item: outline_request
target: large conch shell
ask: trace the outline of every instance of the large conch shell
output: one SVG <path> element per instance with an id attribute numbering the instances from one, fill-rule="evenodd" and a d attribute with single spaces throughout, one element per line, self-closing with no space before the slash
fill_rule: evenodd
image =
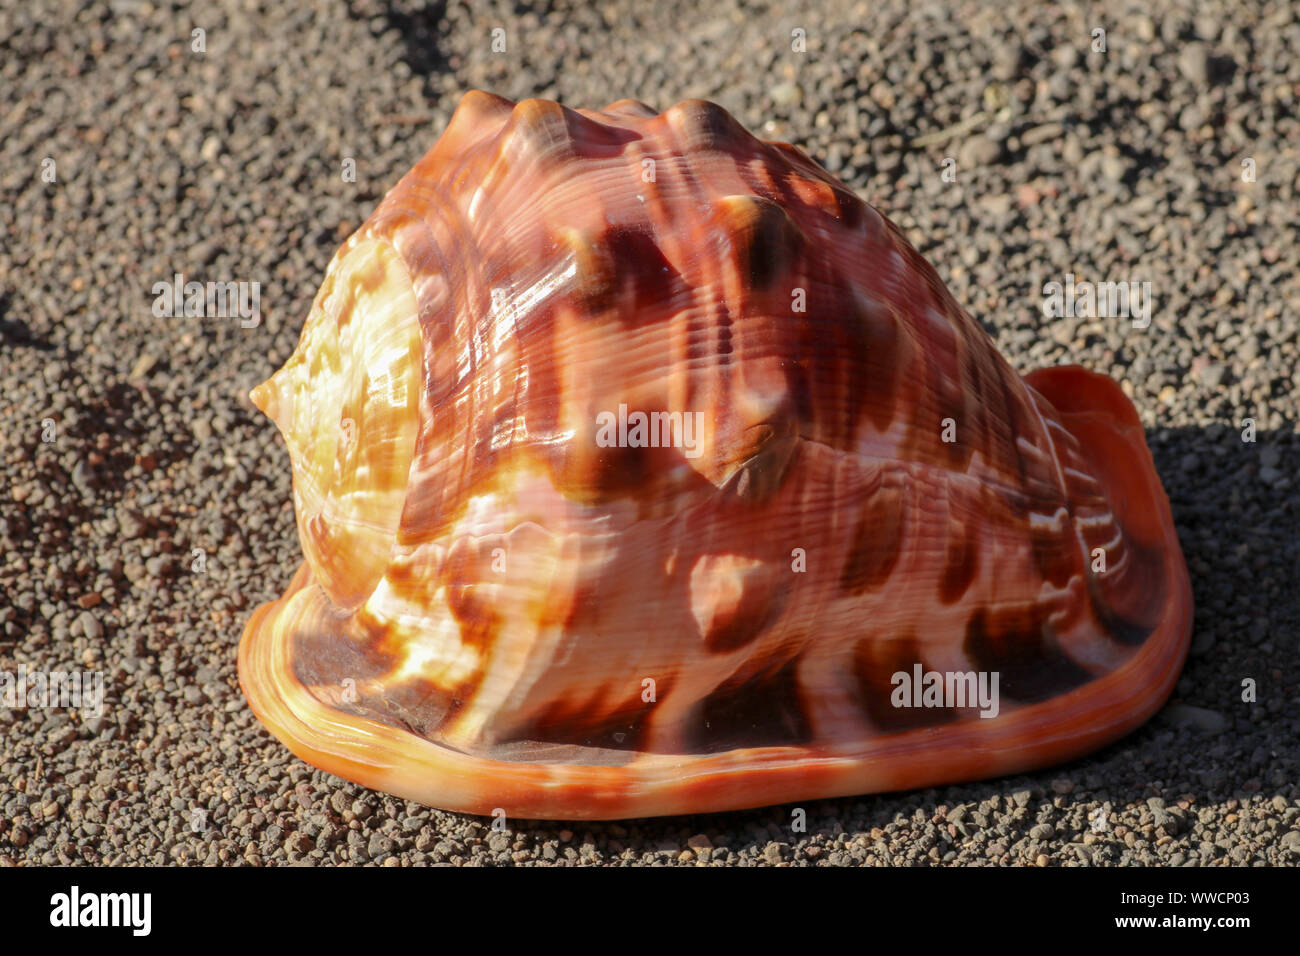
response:
<path id="1" fill-rule="evenodd" d="M 468 93 L 442 137 L 334 257 L 292 357 L 252 398 L 281 429 L 291 455 L 297 524 L 306 559 L 283 598 L 254 613 L 239 648 L 240 683 L 259 719 L 302 759 L 357 783 L 445 809 L 528 818 L 617 818 L 709 811 L 942 784 L 1040 768 L 1098 749 L 1144 722 L 1170 695 L 1188 647 L 1193 598 L 1171 515 L 1134 409 L 1112 380 L 1073 366 L 1017 376 L 897 228 L 793 146 L 756 140 L 718 105 L 687 100 L 662 113 L 626 99 L 597 112 Z"/>

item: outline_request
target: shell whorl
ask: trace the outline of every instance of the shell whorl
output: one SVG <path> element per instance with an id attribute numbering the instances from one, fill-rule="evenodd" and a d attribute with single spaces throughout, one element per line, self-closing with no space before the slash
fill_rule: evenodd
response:
<path id="1" fill-rule="evenodd" d="M 526 445 L 547 459 L 562 491 L 584 499 L 646 493 L 604 486 L 636 472 L 653 479 L 658 468 L 610 468 L 624 454 L 595 454 L 588 440 L 560 442 L 556 436 L 589 432 L 595 409 L 629 407 L 707 414 L 711 444 L 697 462 L 710 482 L 720 487 L 753 452 L 754 434 L 795 432 L 838 449 L 860 448 L 894 429 L 909 459 L 942 466 L 966 464 L 973 448 L 984 449 L 984 467 L 1010 480 L 1018 467 L 1015 440 L 1034 411 L 1026 390 L 895 228 L 791 147 L 759 142 L 715 104 L 689 100 L 657 115 L 627 100 L 599 112 L 575 111 L 541 100 L 509 101 L 471 92 L 454 114 L 447 132 L 340 252 L 307 323 L 298 355 L 314 355 L 328 374 L 353 375 L 352 388 L 408 370 L 370 367 L 408 349 L 372 343 L 377 333 L 421 335 L 421 385 L 442 415 L 423 414 L 419 444 L 426 460 L 472 432 L 474 456 L 448 481 L 449 464 L 420 472 L 437 483 L 441 514 L 453 515 L 502 458 Z M 332 385 L 316 383 L 310 422 L 286 435 L 325 465 L 336 429 L 318 407 Z M 288 405 L 304 386 L 293 360 L 256 398 L 268 408 Z M 324 361 L 352 353 L 317 342 L 316 326 L 323 336 L 362 340 L 383 354 L 355 355 L 349 370 Z M 975 431 L 958 443 L 940 441 L 941 421 L 949 416 Z M 921 322 L 899 314 L 899 301 L 908 301 Z M 322 482 L 303 472 L 307 493 Z M 609 375 L 611 361 L 627 374 Z"/>

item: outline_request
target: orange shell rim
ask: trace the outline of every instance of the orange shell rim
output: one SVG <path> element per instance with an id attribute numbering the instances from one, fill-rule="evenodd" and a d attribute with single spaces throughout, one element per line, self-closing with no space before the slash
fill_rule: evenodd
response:
<path id="1" fill-rule="evenodd" d="M 1147 721 L 1169 698 L 1186 658 L 1193 608 L 1190 580 L 1175 530 L 1169 522 L 1163 558 L 1171 587 L 1164 617 L 1137 654 L 1119 668 L 1069 695 L 1018 708 L 994 721 L 972 721 L 938 739 L 926 728 L 877 738 L 858 748 L 764 747 L 705 755 L 642 754 L 625 766 L 562 765 L 504 761 L 465 754 L 379 722 L 332 709 L 295 682 L 275 679 L 287 674 L 287 633 L 274 625 L 291 597 L 309 583 L 306 565 L 301 566 L 282 599 L 260 606 L 248 621 L 239 646 L 238 667 L 241 688 L 259 721 L 303 761 L 366 787 L 440 809 L 486 816 L 502 810 L 509 819 L 599 820 L 732 811 L 788 803 L 948 785 L 1035 770 L 1075 759 L 1117 740 Z M 1141 701 L 1123 689 L 1148 688 Z"/>

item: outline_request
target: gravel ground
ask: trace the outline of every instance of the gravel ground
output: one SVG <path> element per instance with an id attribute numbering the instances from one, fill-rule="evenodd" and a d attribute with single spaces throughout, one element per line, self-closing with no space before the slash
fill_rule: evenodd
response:
<path id="1" fill-rule="evenodd" d="M 911 2 L 832 3 L 794 17 L 786 5 L 717 0 L 707 20 L 687 3 L 558 3 L 534 13 L 521 4 L 320 3 L 318 13 L 249 0 L 194 4 L 1 0 L 0 62 L 0 670 L 101 672 L 107 701 L 100 717 L 60 708 L 0 709 L 0 863 L 227 863 L 795 865 L 1090 864 L 1259 865 L 1300 859 L 1297 542 L 1291 475 L 1300 463 L 1297 404 L 1300 13 L 1286 2 L 1102 7 Z M 440 132 L 461 93 L 471 87 L 592 107 L 629 95 L 663 108 L 689 95 L 717 100 L 754 131 L 801 145 L 900 224 L 1019 370 L 1075 361 L 1118 377 L 1140 410 L 1178 521 L 1197 600 L 1193 653 L 1170 706 L 1148 726 L 1091 758 L 1037 774 L 914 792 L 806 803 L 806 833 L 791 830 L 792 808 L 611 824 L 509 823 L 509 832 L 359 788 L 302 764 L 259 727 L 239 692 L 234 658 L 243 621 L 256 604 L 280 595 L 298 561 L 287 454 L 273 426 L 250 407 L 245 393 L 289 356 L 331 254 Z M 247 330 L 236 319 L 154 318 L 152 285 L 179 272 L 192 279 L 260 281 L 263 323 Z M 1115 319 L 1043 318 L 1042 283 L 1078 279 L 1150 281 L 1156 304 L 1149 329 Z M 492 52 L 492 28 L 505 29 L 506 53 Z M 355 183 L 339 175 L 343 158 L 356 159 Z M 1092 51 L 1094 29 L 1106 29 L 1106 53 Z M 806 53 L 792 51 L 793 30 L 806 30 Z M 192 50 L 192 29 L 204 29 L 205 52 Z"/>

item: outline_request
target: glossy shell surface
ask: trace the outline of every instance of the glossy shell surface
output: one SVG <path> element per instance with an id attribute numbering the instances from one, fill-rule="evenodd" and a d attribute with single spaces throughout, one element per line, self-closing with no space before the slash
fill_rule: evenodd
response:
<path id="1" fill-rule="evenodd" d="M 287 441 L 304 562 L 283 597 L 253 614 L 240 645 L 240 684 L 261 721 L 303 759 L 356 782 L 445 809 L 526 818 L 612 818 L 709 811 L 939 784 L 1026 770 L 1070 759 L 1124 735 L 1160 708 L 1176 680 L 1190 639 L 1191 591 L 1169 508 L 1133 407 L 1112 380 L 1071 366 L 1019 377 L 894 225 L 791 145 L 758 141 L 717 105 L 689 100 L 660 113 L 628 100 L 594 112 L 473 92 L 465 96 L 444 134 L 334 257 L 290 361 L 252 395 Z M 956 700 L 966 675 L 996 689 L 996 701 Z M 943 694 L 922 699 L 930 674 L 949 675 Z"/>

